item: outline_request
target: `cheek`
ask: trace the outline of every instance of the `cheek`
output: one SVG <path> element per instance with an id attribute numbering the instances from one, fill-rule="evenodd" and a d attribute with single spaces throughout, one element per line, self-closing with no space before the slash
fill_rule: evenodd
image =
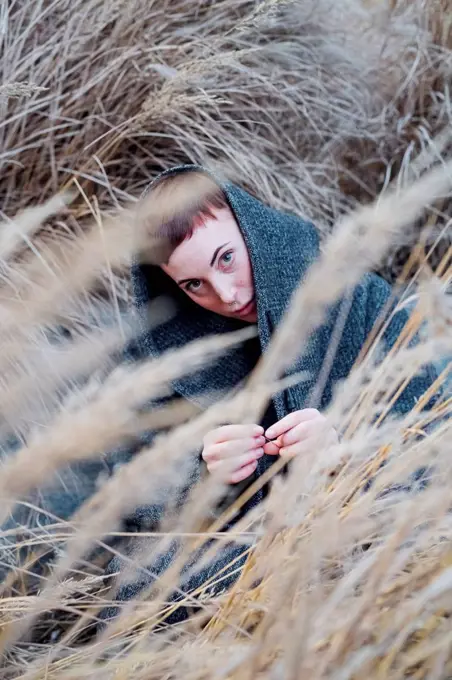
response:
<path id="1" fill-rule="evenodd" d="M 250 288 L 254 288 L 253 275 L 250 261 L 247 254 L 237 273 L 237 278 L 239 283 L 241 287 Z"/>
<path id="2" fill-rule="evenodd" d="M 208 310 L 212 311 L 216 311 L 218 304 L 217 298 L 211 294 L 206 294 L 205 296 L 199 297 L 193 295 L 189 293 L 186 293 L 196 305 Z"/>

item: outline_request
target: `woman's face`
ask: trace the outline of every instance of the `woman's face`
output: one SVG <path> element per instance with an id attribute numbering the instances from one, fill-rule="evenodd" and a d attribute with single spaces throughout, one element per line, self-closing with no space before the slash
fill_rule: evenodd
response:
<path id="1" fill-rule="evenodd" d="M 213 210 L 215 218 L 206 218 L 196 226 L 191 237 L 183 241 L 172 253 L 167 264 L 161 267 L 195 303 L 208 310 L 224 316 L 238 318 L 250 323 L 256 322 L 257 314 L 251 264 L 245 242 L 232 212 L 227 208 Z"/>

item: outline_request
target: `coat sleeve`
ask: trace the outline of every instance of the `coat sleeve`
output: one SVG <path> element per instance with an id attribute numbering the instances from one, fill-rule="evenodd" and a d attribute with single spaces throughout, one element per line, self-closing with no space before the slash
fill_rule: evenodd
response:
<path id="1" fill-rule="evenodd" d="M 392 288 L 386 281 L 376 274 L 369 274 L 364 279 L 362 285 L 362 292 L 365 302 L 364 309 L 365 317 L 364 324 L 366 339 L 382 317 L 389 322 L 383 335 L 381 347 L 384 355 L 388 353 L 397 341 L 410 317 L 410 310 L 405 308 L 394 312 L 397 303 L 397 299 L 392 299 Z M 416 374 L 409 383 L 393 406 L 391 412 L 396 415 L 403 415 L 410 411 L 418 401 L 437 379 L 440 371 L 437 364 L 427 364 L 418 370 Z M 436 391 L 425 408 L 431 408 L 440 396 L 440 392 Z M 414 346 L 420 342 L 420 336 L 419 331 L 410 342 L 410 346 Z"/>

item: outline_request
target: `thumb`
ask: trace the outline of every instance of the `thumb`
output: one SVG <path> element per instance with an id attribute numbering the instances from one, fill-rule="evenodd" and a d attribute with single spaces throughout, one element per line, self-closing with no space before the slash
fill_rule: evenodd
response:
<path id="1" fill-rule="evenodd" d="M 269 441 L 264 446 L 264 453 L 268 455 L 279 455 L 280 449 L 275 442 Z"/>

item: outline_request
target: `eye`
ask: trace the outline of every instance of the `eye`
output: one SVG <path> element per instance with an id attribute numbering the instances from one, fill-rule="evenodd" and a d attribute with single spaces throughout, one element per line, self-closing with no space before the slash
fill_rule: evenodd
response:
<path id="1" fill-rule="evenodd" d="M 232 250 L 226 252 L 221 256 L 220 261 L 224 265 L 228 266 L 233 263 L 234 258 L 234 254 Z"/>
<path id="2" fill-rule="evenodd" d="M 202 286 L 202 281 L 198 279 L 194 279 L 189 282 L 186 285 L 185 289 L 190 292 L 194 293 L 199 291 Z"/>

